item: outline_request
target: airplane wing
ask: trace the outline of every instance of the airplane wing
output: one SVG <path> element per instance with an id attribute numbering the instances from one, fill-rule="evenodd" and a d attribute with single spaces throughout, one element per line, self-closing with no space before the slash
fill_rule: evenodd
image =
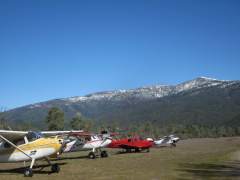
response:
<path id="1" fill-rule="evenodd" d="M 87 137 L 98 136 L 98 135 L 93 133 L 81 131 L 77 132 L 75 132 L 74 131 L 69 134 L 69 135 L 77 137 Z"/>
<path id="2" fill-rule="evenodd" d="M 82 130 L 73 130 L 69 131 L 43 131 L 40 133 L 46 136 L 50 136 L 61 135 L 66 135 L 74 133 L 81 133 L 84 131 Z"/>
<path id="3" fill-rule="evenodd" d="M 7 139 L 8 139 L 8 140 L 13 142 L 24 138 L 24 135 L 25 137 L 28 133 L 28 131 L 14 131 L 4 130 L 0 130 L 0 135 Z"/>
<path id="4" fill-rule="evenodd" d="M 170 137 L 165 137 L 162 142 L 161 144 L 165 144 L 169 142 L 171 139 Z"/>
<path id="5" fill-rule="evenodd" d="M 0 130 L 0 135 L 1 135 L 10 141 L 12 141 L 13 142 L 21 139 L 29 133 L 28 131 L 16 131 L 4 130 Z M 83 133 L 83 130 L 73 130 L 71 131 L 45 131 L 39 132 L 42 134 L 46 136 L 50 136 L 63 135 L 67 135 L 73 133 Z"/>
<path id="6" fill-rule="evenodd" d="M 26 131 L 16 131 L 4 130 L 0 130 L 0 135 L 1 135 L 7 139 L 11 141 L 15 141 L 23 138 L 30 132 Z M 81 130 L 74 130 L 70 131 L 45 131 L 39 132 L 42 134 L 48 136 L 62 135 L 64 134 L 77 133 L 84 132 Z"/>
<path id="7" fill-rule="evenodd" d="M 0 140 L 7 142 L 9 144 L 16 149 L 17 149 L 28 157 L 30 158 L 28 159 L 32 159 L 32 157 L 30 156 L 17 146 L 12 142 L 17 141 L 24 138 L 24 136 L 25 136 L 29 133 L 26 131 L 14 131 L 4 130 L 0 130 Z"/>

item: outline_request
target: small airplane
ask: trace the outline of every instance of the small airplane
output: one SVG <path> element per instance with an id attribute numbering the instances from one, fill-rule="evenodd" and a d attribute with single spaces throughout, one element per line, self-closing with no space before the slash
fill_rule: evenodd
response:
<path id="1" fill-rule="evenodd" d="M 176 147 L 176 143 L 180 140 L 180 138 L 174 135 L 168 135 L 170 136 L 165 136 L 161 138 L 158 140 L 153 141 L 151 138 L 148 138 L 149 142 L 150 141 L 152 140 L 155 146 L 158 147 L 165 147 L 167 146 Z"/>
<path id="2" fill-rule="evenodd" d="M 55 157 L 59 155 L 62 151 L 64 144 L 63 139 L 58 136 L 44 137 L 43 134 L 55 133 L 55 134 L 59 131 L 51 132 L 43 132 L 41 133 L 29 131 L 18 131 L 0 130 L 0 163 L 5 163 L 24 162 L 24 166 L 26 161 L 31 161 L 30 167 L 25 169 L 24 174 L 25 177 L 33 177 L 33 172 L 32 170 L 36 160 L 45 159 L 50 166 L 52 171 L 57 173 L 61 170 L 58 164 L 52 164 L 49 159 L 49 157 Z M 71 131 L 65 131 L 65 133 L 69 133 Z"/>
<path id="3" fill-rule="evenodd" d="M 99 155 L 104 158 L 104 157 L 108 157 L 108 154 L 106 150 L 101 150 L 106 147 L 112 142 L 112 137 L 111 139 L 110 135 L 102 134 L 95 134 L 83 132 L 71 132 L 73 133 L 69 133 L 66 141 L 65 147 L 63 150 L 63 152 L 68 152 L 83 151 L 87 151 L 91 150 L 91 152 L 89 152 L 88 156 L 90 159 L 94 159 Z"/>
<path id="4" fill-rule="evenodd" d="M 133 136 L 135 137 L 129 138 L 118 139 L 112 140 L 112 141 L 108 146 L 108 148 L 120 148 L 126 150 L 126 152 L 132 152 L 133 149 L 134 151 L 135 152 L 140 152 L 146 150 L 148 152 L 149 152 L 151 147 L 152 147 L 153 143 L 150 141 L 143 139 L 138 136 Z"/>

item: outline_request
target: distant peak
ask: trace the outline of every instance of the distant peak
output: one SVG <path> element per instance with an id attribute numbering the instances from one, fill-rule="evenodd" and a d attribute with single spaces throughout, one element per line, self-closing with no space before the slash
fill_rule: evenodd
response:
<path id="1" fill-rule="evenodd" d="M 200 77 L 196 79 L 200 79 L 209 80 L 216 81 L 220 81 L 217 79 L 203 76 Z"/>
<path id="2" fill-rule="evenodd" d="M 223 81 L 221 82 L 227 81 L 231 81 L 229 80 L 221 80 L 214 78 L 202 76 L 196 79 L 200 79 L 210 81 Z"/>

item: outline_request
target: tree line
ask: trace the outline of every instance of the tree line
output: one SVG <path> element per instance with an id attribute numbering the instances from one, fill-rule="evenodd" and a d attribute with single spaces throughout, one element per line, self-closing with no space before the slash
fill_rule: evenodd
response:
<path id="1" fill-rule="evenodd" d="M 65 126 L 64 120 L 65 120 L 64 116 L 64 112 L 58 108 L 56 107 L 54 107 L 49 110 L 49 111 L 46 118 L 46 122 L 48 130 L 64 130 Z M 70 122 L 70 128 L 74 130 L 74 129 L 77 130 L 83 129 L 87 131 L 90 131 L 92 127 L 92 121 L 82 116 L 80 112 L 76 113 L 75 117 L 72 118 Z"/>
<path id="2" fill-rule="evenodd" d="M 79 111 L 70 121 L 69 124 L 66 125 L 64 114 L 62 110 L 56 107 L 54 107 L 49 110 L 47 115 L 45 119 L 47 130 L 61 130 L 68 129 L 77 130 L 81 129 L 81 130 L 98 132 L 104 129 L 113 132 L 118 132 L 129 136 L 136 135 L 140 135 L 144 137 L 151 137 L 158 138 L 165 135 L 172 134 L 178 135 L 182 138 L 193 138 L 200 137 L 198 138 L 209 137 L 215 137 L 240 136 L 240 126 L 228 126 L 224 125 L 216 126 L 210 126 L 198 124 L 169 124 L 161 125 L 155 122 L 149 121 L 135 122 L 129 123 L 129 126 L 120 125 L 119 123 L 120 121 L 113 120 L 108 122 L 112 123 L 101 122 L 84 117 Z M 15 126 L 12 124 L 10 125 L 5 118 L 3 112 L 0 112 L 0 129 L 11 129 L 10 126 L 15 130 L 27 130 L 31 129 L 34 130 L 38 128 L 28 123 L 22 123 L 21 125 Z"/>

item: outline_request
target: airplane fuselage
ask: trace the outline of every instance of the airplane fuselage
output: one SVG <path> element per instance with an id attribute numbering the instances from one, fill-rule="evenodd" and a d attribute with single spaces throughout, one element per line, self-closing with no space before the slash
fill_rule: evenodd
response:
<path id="1" fill-rule="evenodd" d="M 18 146 L 23 152 L 11 146 L 6 146 L 6 143 L 1 143 L 0 146 L 0 161 L 1 163 L 10 162 L 16 162 L 27 161 L 31 160 L 30 156 L 34 159 L 39 159 L 56 154 L 59 152 L 62 146 L 58 138 L 40 138 L 28 143 L 22 144 Z M 29 155 L 30 157 L 26 156 Z"/>
<path id="2" fill-rule="evenodd" d="M 100 139 L 95 139 L 97 140 L 93 140 L 82 143 L 80 142 L 79 144 L 78 140 L 75 140 L 66 144 L 66 148 L 65 148 L 64 152 L 68 152 L 81 151 L 85 151 L 101 148 L 103 148 L 107 146 L 111 143 L 111 140 L 109 139 L 104 140 Z"/>
<path id="3" fill-rule="evenodd" d="M 150 149 L 148 148 L 152 147 L 152 142 L 150 142 L 150 141 L 137 138 L 123 138 L 125 139 L 121 139 L 113 140 L 112 143 L 107 147 L 111 148 L 115 148 L 132 149 Z"/>

